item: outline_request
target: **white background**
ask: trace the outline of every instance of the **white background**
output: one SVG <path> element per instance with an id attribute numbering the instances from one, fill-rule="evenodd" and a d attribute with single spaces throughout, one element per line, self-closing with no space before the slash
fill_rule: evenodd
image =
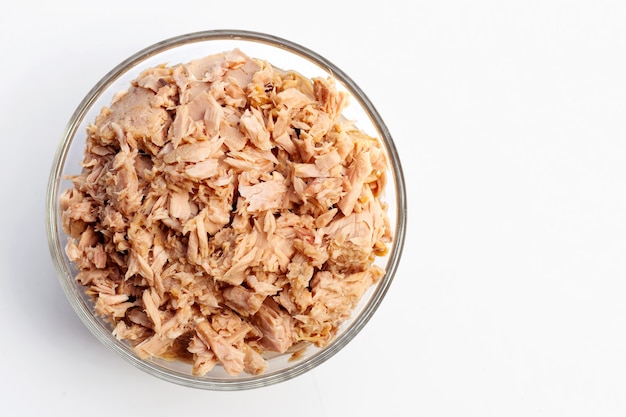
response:
<path id="1" fill-rule="evenodd" d="M 0 13 L 1 234 L 0 239 L 0 414 L 7 416 L 242 415 L 281 416 L 625 416 L 626 404 L 626 3 L 622 1 L 392 1 L 374 2 L 148 1 L 56 1 L 12 1 Z M 407 182 L 409 224 L 404 256 L 391 288 L 375 316 L 349 346 L 310 373 L 272 387 L 240 392 L 200 391 L 163 382 L 132 367 L 97 341 L 74 314 L 57 280 L 48 250 L 44 221 L 44 201 L 50 164 L 66 123 L 84 95 L 109 70 L 136 51 L 168 37 L 200 30 L 226 28 L 256 30 L 287 38 L 327 57 L 359 84 L 384 118 L 400 151 Z"/>

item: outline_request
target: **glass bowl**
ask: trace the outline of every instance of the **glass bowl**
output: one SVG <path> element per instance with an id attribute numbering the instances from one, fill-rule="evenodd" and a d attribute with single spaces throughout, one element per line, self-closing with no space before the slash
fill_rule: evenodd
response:
<path id="1" fill-rule="evenodd" d="M 217 390 L 238 390 L 260 387 L 288 380 L 312 369 L 328 359 L 349 343 L 370 319 L 383 299 L 394 277 L 403 248 L 406 219 L 406 204 L 405 187 L 400 160 L 390 133 L 374 107 L 361 89 L 342 71 L 322 56 L 293 42 L 263 33 L 235 30 L 214 30 L 187 34 L 168 39 L 143 49 L 116 66 L 97 83 L 81 102 L 69 121 L 53 161 L 47 192 L 47 230 L 51 254 L 62 288 L 75 311 L 90 331 L 103 343 L 139 369 L 167 381 L 189 387 Z M 253 58 L 267 61 L 277 68 L 296 71 L 306 77 L 333 77 L 339 90 L 348 94 L 351 103 L 342 111 L 345 117 L 355 122 L 357 128 L 373 137 L 379 138 L 388 161 L 387 183 L 381 198 L 387 205 L 392 240 L 385 255 L 376 258 L 376 263 L 386 271 L 380 280 L 365 292 L 349 318 L 343 322 L 333 339 L 323 347 L 309 346 L 294 357 L 290 352 L 267 356 L 267 369 L 259 375 L 241 374 L 234 376 L 226 372 L 219 364 L 203 376 L 193 375 L 189 363 L 153 357 L 146 359 L 139 358 L 131 346 L 113 336 L 111 324 L 95 313 L 93 300 L 76 280 L 77 268 L 68 258 L 65 248 L 69 240 L 61 225 L 60 195 L 74 184 L 66 178 L 80 173 L 88 127 L 95 120 L 103 106 L 109 106 L 117 93 L 127 89 L 143 70 L 165 64 L 172 65 L 235 49 L 236 48 Z"/>

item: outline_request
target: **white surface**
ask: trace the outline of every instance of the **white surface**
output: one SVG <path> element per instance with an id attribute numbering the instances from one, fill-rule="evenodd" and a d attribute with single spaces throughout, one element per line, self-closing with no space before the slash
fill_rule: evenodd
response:
<path id="1" fill-rule="evenodd" d="M 5 415 L 200 415 L 345 416 L 368 415 L 473 416 L 618 416 L 626 414 L 626 29 L 626 4 L 622 1 L 385 1 L 375 6 L 324 0 L 302 6 L 295 2 L 167 2 L 154 0 L 90 2 L 13 2 L 0 13 L 0 113 L 3 163 L 0 170 L 3 194 L 0 211 L 4 226 L 0 239 L 0 329 L 0 414 Z M 92 85 L 112 67 L 136 51 L 162 39 L 187 32 L 220 28 L 259 30 L 290 39 L 323 54 L 350 75 L 366 92 L 388 124 L 403 158 L 409 202 L 409 226 L 404 258 L 392 287 L 376 315 L 347 348 L 310 373 L 270 388 L 233 393 L 199 391 L 170 384 L 138 371 L 101 345 L 75 316 L 63 294 L 49 256 L 44 225 L 44 197 L 51 160 L 67 120 Z"/>

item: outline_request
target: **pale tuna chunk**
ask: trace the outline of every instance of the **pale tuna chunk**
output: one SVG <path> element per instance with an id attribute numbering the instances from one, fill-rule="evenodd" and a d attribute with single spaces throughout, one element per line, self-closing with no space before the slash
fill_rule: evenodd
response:
<path id="1" fill-rule="evenodd" d="M 224 53 L 216 54 L 194 60 L 184 66 L 195 79 L 213 82 L 226 77 L 232 77 L 239 85 L 244 86 L 248 84 L 252 81 L 253 74 L 260 68 L 257 63 L 239 50 L 235 49 Z"/>
<path id="2" fill-rule="evenodd" d="M 347 216 L 351 214 L 358 199 L 361 194 L 364 182 L 371 172 L 372 168 L 368 153 L 361 153 L 355 156 L 357 157 L 348 168 L 347 178 L 348 184 L 347 194 L 339 201 L 337 205 L 342 212 Z"/>
<path id="3" fill-rule="evenodd" d="M 194 336 L 191 340 L 188 346 L 188 351 L 193 354 L 193 359 L 194 361 L 192 371 L 193 375 L 202 376 L 211 371 L 219 361 L 217 357 L 210 349 L 198 336 Z"/>
<path id="4" fill-rule="evenodd" d="M 185 221 L 190 218 L 191 214 L 191 208 L 189 198 L 189 193 L 185 191 L 177 191 L 169 194 L 169 213 L 174 217 L 181 220 L 181 221 Z"/>
<path id="5" fill-rule="evenodd" d="M 240 123 L 242 130 L 256 147 L 262 150 L 268 150 L 272 148 L 272 145 L 270 141 L 270 135 L 265 125 L 262 113 L 258 110 L 253 108 L 252 110 L 247 110 L 241 115 Z"/>
<path id="6" fill-rule="evenodd" d="M 247 344 L 243 344 L 244 358 L 244 371 L 252 375 L 258 375 L 262 373 L 266 370 L 268 365 L 266 360 L 262 356 L 261 354 Z"/>
<path id="7" fill-rule="evenodd" d="M 253 185 L 241 185 L 239 188 L 239 193 L 248 203 L 248 210 L 251 212 L 257 212 L 269 210 L 275 210 L 282 207 L 285 194 L 287 189 L 284 177 L 276 172 L 275 175 L 266 181 L 261 182 Z"/>
<path id="8" fill-rule="evenodd" d="M 335 119 L 343 110 L 347 106 L 348 102 L 347 93 L 337 90 L 332 80 L 321 78 L 313 78 L 313 87 L 315 98 L 322 104 L 322 108 L 327 115 L 332 119 Z"/>
<path id="9" fill-rule="evenodd" d="M 192 313 L 191 306 L 184 306 L 176 311 L 173 317 L 169 318 L 166 322 L 162 324 L 160 331 L 154 334 L 137 345 L 134 350 L 139 357 L 144 359 L 154 356 L 158 356 L 164 353 L 176 340 L 180 336 L 187 331 Z"/>
<path id="10" fill-rule="evenodd" d="M 218 358 L 226 371 L 232 375 L 237 375 L 244 370 L 244 363 L 245 353 L 235 347 L 227 340 L 215 331 L 211 326 L 208 321 L 202 320 L 196 324 L 196 330 L 199 337 L 205 344 L 209 346 L 211 350 Z"/>
<path id="11" fill-rule="evenodd" d="M 225 289 L 223 293 L 226 305 L 228 306 L 244 317 L 252 316 L 258 311 L 263 303 L 265 296 L 263 295 L 239 286 L 232 286 Z"/>
<path id="12" fill-rule="evenodd" d="M 138 141 L 149 141 L 161 146 L 164 143 L 170 121 L 169 115 L 166 109 L 152 106 L 151 101 L 155 98 L 155 93 L 149 89 L 138 87 L 131 87 L 126 94 L 122 95 L 109 109 L 104 109 L 95 121 L 97 125 L 102 126 L 98 132 L 101 138 L 106 138 L 106 144 L 116 139 L 116 133 L 110 124 L 115 123 L 120 126 L 124 134 L 129 134 Z"/>
<path id="13" fill-rule="evenodd" d="M 104 177 L 108 194 L 116 197 L 112 203 L 122 214 L 128 216 L 140 207 L 142 198 L 138 175 L 136 171 L 136 164 L 137 150 L 132 151 L 122 151 L 117 154 L 113 162 L 112 169 Z"/>
<path id="14" fill-rule="evenodd" d="M 313 99 L 298 89 L 292 87 L 282 91 L 276 95 L 276 101 L 279 106 L 283 106 L 289 110 L 302 108 L 309 104 L 313 103 Z"/>
<path id="15" fill-rule="evenodd" d="M 186 174 L 193 179 L 198 180 L 208 179 L 216 176 L 219 172 L 219 163 L 217 159 L 208 159 L 191 165 L 184 170 Z"/>
<path id="16" fill-rule="evenodd" d="M 207 137 L 212 138 L 218 133 L 222 121 L 224 117 L 224 113 L 222 108 L 215 98 L 206 91 L 204 91 L 188 104 L 189 116 L 196 122 L 201 122 L 204 126 L 203 132 Z"/>
<path id="17" fill-rule="evenodd" d="M 219 280 L 234 285 L 240 285 L 244 280 L 246 275 L 246 271 L 253 266 L 259 265 L 260 260 L 257 256 L 258 248 L 254 247 L 247 247 L 242 245 L 237 248 L 238 252 L 233 257 L 232 266 L 220 277 L 215 278 Z"/>
<path id="18" fill-rule="evenodd" d="M 180 105 L 177 109 L 175 118 L 171 124 L 168 133 L 168 140 L 174 147 L 178 147 L 184 139 L 189 137 L 196 132 L 196 123 L 190 115 L 189 109 L 189 105 Z"/>
<path id="19" fill-rule="evenodd" d="M 128 302 L 128 295 L 124 294 L 116 294 L 112 295 L 104 294 L 100 294 L 96 302 L 95 310 L 99 315 L 106 316 L 110 316 L 118 318 L 125 317 L 127 310 L 133 306 L 133 302 Z"/>
<path id="20" fill-rule="evenodd" d="M 171 164 L 179 162 L 186 162 L 195 163 L 203 161 L 210 157 L 219 155 L 219 149 L 223 141 L 219 140 L 201 140 L 191 143 L 181 145 L 165 155 L 162 160 L 166 163 Z"/>
<path id="21" fill-rule="evenodd" d="M 286 311 L 282 310 L 273 300 L 267 298 L 257 313 L 253 316 L 253 322 L 260 330 L 263 336 L 258 343 L 266 349 L 277 352 L 285 352 L 293 343 L 293 319 Z"/>

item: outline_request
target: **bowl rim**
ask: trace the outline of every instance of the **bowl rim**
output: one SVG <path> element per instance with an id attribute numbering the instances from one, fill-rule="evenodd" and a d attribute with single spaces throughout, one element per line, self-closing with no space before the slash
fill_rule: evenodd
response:
<path id="1" fill-rule="evenodd" d="M 84 97 L 68 121 L 55 154 L 49 176 L 46 197 L 46 226 L 50 253 L 61 285 L 74 310 L 89 329 L 99 340 L 136 367 L 161 379 L 189 387 L 216 390 L 239 390 L 257 388 L 289 380 L 316 367 L 333 356 L 349 343 L 364 327 L 378 308 L 395 276 L 404 246 L 407 216 L 407 202 L 404 176 L 399 155 L 390 132 L 369 98 L 351 78 L 327 59 L 308 48 L 283 38 L 261 32 L 233 29 L 218 29 L 193 32 L 164 39 L 134 53 L 105 74 Z M 377 285 L 377 289 L 363 308 L 360 315 L 352 321 L 348 328 L 330 342 L 326 347 L 299 363 L 289 368 L 255 376 L 244 376 L 234 380 L 214 379 L 208 376 L 196 377 L 163 369 L 151 361 L 141 360 L 128 351 L 120 347 L 110 330 L 106 329 L 84 302 L 77 303 L 76 300 L 82 300 L 77 285 L 72 284 L 73 279 L 64 262 L 64 250 L 59 239 L 58 208 L 59 188 L 68 152 L 77 131 L 88 111 L 107 88 L 128 70 L 140 64 L 151 57 L 182 45 L 204 42 L 214 40 L 231 40 L 265 44 L 294 54 L 306 59 L 330 74 L 345 87 L 366 113 L 380 135 L 379 139 L 391 159 L 390 167 L 394 180 L 396 201 L 395 226 L 385 273 Z"/>

